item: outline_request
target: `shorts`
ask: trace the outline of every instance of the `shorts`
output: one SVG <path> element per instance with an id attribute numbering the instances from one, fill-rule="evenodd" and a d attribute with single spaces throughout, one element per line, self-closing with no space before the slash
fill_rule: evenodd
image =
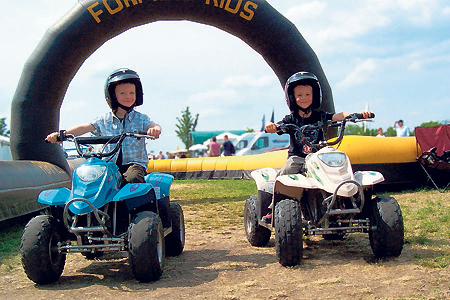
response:
<path id="1" fill-rule="evenodd" d="M 122 175 L 125 182 L 123 183 L 145 183 L 145 181 L 144 177 L 146 174 L 146 170 L 143 166 L 136 164 L 130 164 L 126 165 L 119 166 L 119 170 Z"/>
<path id="2" fill-rule="evenodd" d="M 283 167 L 279 172 L 277 176 L 285 175 L 290 174 L 296 174 L 303 173 L 304 171 L 305 158 L 298 156 L 293 155 L 288 158 L 284 166 Z"/>

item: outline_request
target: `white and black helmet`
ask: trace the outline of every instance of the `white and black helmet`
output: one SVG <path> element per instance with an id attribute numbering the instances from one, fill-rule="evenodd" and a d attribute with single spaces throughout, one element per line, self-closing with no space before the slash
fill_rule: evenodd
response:
<path id="1" fill-rule="evenodd" d="M 287 104 L 291 112 L 295 112 L 299 109 L 307 113 L 312 110 L 316 110 L 321 108 L 322 100 L 322 93 L 321 89 L 320 84 L 317 77 L 313 73 L 302 71 L 303 72 L 298 72 L 289 77 L 285 85 L 285 96 Z M 294 88 L 299 85 L 310 85 L 313 90 L 313 100 L 311 106 L 305 109 L 300 108 L 297 104 L 294 95 Z"/>
<path id="2" fill-rule="evenodd" d="M 107 78 L 105 85 L 105 98 L 108 104 L 113 111 L 116 111 L 120 104 L 119 104 L 115 95 L 115 88 L 117 84 L 129 83 L 133 83 L 136 88 L 136 100 L 133 106 L 139 106 L 143 104 L 143 90 L 139 75 L 134 71 L 130 69 L 126 68 L 121 68 L 112 72 Z M 128 110 L 133 107 L 125 109 Z"/>

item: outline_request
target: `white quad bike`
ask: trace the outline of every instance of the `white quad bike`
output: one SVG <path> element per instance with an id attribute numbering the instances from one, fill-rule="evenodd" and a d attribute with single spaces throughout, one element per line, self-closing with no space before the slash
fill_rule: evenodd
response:
<path id="1" fill-rule="evenodd" d="M 276 253 L 279 263 L 284 266 L 292 266 L 300 264 L 303 254 L 303 236 L 321 235 L 328 240 L 342 240 L 345 234 L 357 232 L 369 233 L 370 246 L 376 258 L 399 256 L 402 252 L 404 241 L 404 228 L 401 210 L 396 200 L 392 197 L 385 195 L 372 197 L 373 185 L 384 181 L 383 175 L 374 171 L 358 171 L 353 173 L 348 156 L 343 152 L 331 147 L 342 141 L 346 122 L 356 122 L 362 119 L 362 114 L 353 114 L 340 122 L 322 121 L 316 124 L 299 127 L 292 124 L 282 124 L 278 126 L 279 131 L 287 133 L 293 132 L 313 150 L 305 159 L 305 168 L 304 173 L 277 176 L 277 172 L 270 167 L 253 171 L 251 175 L 255 181 L 258 189 L 258 194 L 250 196 L 246 201 L 244 211 L 244 225 L 247 238 L 252 246 L 264 246 L 269 242 L 272 228 L 274 228 Z M 339 126 L 339 136 L 333 141 L 319 141 L 319 131 L 322 131 L 322 136 L 327 136 L 327 130 Z"/>

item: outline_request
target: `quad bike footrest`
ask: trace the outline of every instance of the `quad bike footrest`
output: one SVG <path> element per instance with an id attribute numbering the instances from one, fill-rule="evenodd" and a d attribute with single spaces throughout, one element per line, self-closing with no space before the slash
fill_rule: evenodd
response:
<path id="1" fill-rule="evenodd" d="M 305 232 L 306 235 L 325 234 L 347 233 L 358 232 L 367 232 L 370 228 L 370 222 L 367 218 L 363 220 L 339 220 L 339 227 L 336 223 L 332 223 L 331 227 L 328 226 L 324 227 L 317 227 L 313 225 L 309 224 L 306 225 Z M 343 224 L 348 226 L 340 226 Z"/>
<path id="2" fill-rule="evenodd" d="M 93 244 L 81 245 L 63 244 L 58 247 L 60 252 L 72 253 L 76 252 L 78 253 L 85 252 L 89 252 L 93 250 L 104 252 L 113 251 L 121 251 L 125 249 L 125 244 L 122 238 L 118 240 L 113 242 L 114 243 L 104 244 Z"/>
<path id="3" fill-rule="evenodd" d="M 354 208 L 352 209 L 332 209 L 327 213 L 330 215 L 350 214 L 356 214 L 361 212 L 362 211 L 358 208 Z"/>
<path id="4" fill-rule="evenodd" d="M 94 232 L 103 232 L 105 231 L 103 227 L 101 226 L 94 226 L 92 227 L 71 227 L 67 230 L 70 232 L 75 234 L 79 233 Z"/>

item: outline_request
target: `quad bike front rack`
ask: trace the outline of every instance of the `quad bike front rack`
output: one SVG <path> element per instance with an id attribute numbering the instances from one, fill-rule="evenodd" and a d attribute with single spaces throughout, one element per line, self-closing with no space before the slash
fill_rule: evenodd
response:
<path id="1" fill-rule="evenodd" d="M 305 223 L 306 230 L 305 235 L 326 234 L 346 233 L 357 232 L 367 232 L 370 228 L 370 223 L 369 219 L 353 219 L 353 217 L 362 211 L 365 201 L 363 189 L 360 183 L 354 180 L 347 180 L 340 183 L 336 188 L 333 194 L 323 200 L 322 204 L 328 206 L 324 215 L 315 225 L 310 221 Z M 334 208 L 338 194 L 337 194 L 340 188 L 347 184 L 353 184 L 357 186 L 360 197 L 360 203 L 359 208 L 355 197 L 350 197 L 352 206 L 352 208 L 342 209 L 338 208 Z M 330 221 L 330 216 L 346 216 L 332 223 Z M 331 224 L 335 225 L 337 223 L 338 226 L 334 227 L 330 227 Z"/>
<path id="2" fill-rule="evenodd" d="M 107 213 L 95 208 L 92 203 L 85 199 L 79 198 L 75 198 L 66 203 L 63 214 L 64 225 L 70 233 L 74 233 L 77 239 L 77 244 L 75 245 L 68 243 L 61 243 L 58 249 L 62 252 L 90 252 L 94 253 L 94 250 L 103 252 L 112 251 L 121 251 L 125 249 L 125 237 L 126 233 L 116 237 L 115 232 L 111 233 L 108 229 L 105 222 L 111 218 Z M 78 215 L 72 216 L 69 213 L 69 206 L 75 202 L 84 202 L 91 208 L 92 212 L 87 214 L 87 222 L 86 226 L 80 227 L 77 226 L 78 219 Z M 92 214 L 99 225 L 95 226 L 92 225 L 93 221 Z M 113 230 L 115 231 L 116 226 L 115 225 L 116 218 L 114 216 L 113 221 Z M 102 234 L 102 236 L 93 236 L 93 234 L 98 232 Z M 116 207 L 114 210 L 114 215 L 116 212 Z M 108 208 L 108 203 L 106 209 Z"/>

